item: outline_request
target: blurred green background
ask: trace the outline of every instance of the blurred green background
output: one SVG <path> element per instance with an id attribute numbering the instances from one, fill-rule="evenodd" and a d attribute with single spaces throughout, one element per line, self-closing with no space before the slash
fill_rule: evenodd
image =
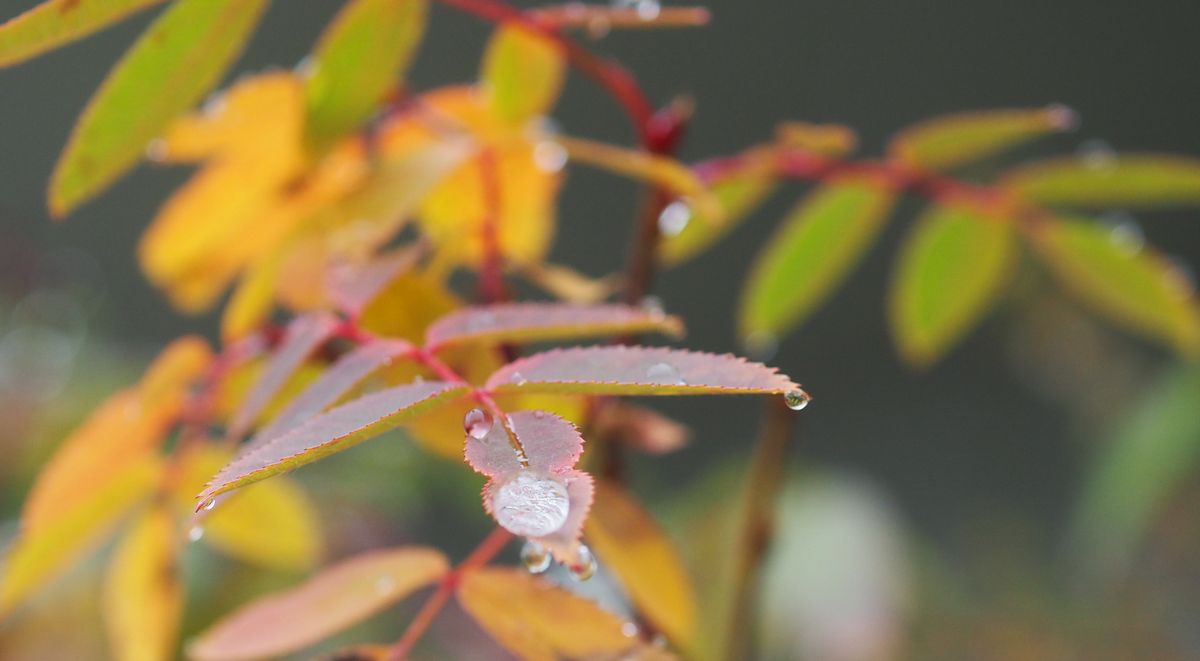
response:
<path id="1" fill-rule="evenodd" d="M 884 325 L 884 291 L 898 239 L 919 204 L 910 201 L 858 271 L 808 323 L 783 341 L 771 361 L 804 383 L 816 400 L 805 412 L 770 581 L 765 653 L 775 658 L 1194 658 L 1200 655 L 1200 524 L 1200 370 L 1107 325 L 1068 301 L 1029 263 L 997 312 L 943 361 L 922 374 L 901 365 Z M 860 131 L 863 154 L 877 154 L 893 130 L 938 113 L 1063 102 L 1081 114 L 1081 130 L 1019 153 L 1020 158 L 1106 145 L 1118 150 L 1200 153 L 1200 88 L 1198 84 L 1200 3 L 1177 1 L 870 2 L 859 0 L 714 1 L 714 24 L 703 29 L 613 33 L 589 45 L 628 64 L 658 103 L 686 93 L 698 108 L 683 154 L 689 161 L 732 152 L 769 136 L 776 122 L 791 119 L 844 123 Z M 140 276 L 133 257 L 138 235 L 186 170 L 144 167 L 61 224 L 47 220 L 44 186 L 74 118 L 118 54 L 148 22 L 149 14 L 25 65 L 0 71 L 0 414 L 4 539 L 33 472 L 65 428 L 113 387 L 131 380 L 154 350 L 174 335 L 197 330 L 213 335 L 216 318 L 183 318 Z M 486 529 L 471 476 L 380 441 L 324 467 L 302 471 L 335 530 L 332 555 L 400 538 L 465 549 Z M 697 430 L 692 446 L 677 454 L 634 463 L 634 484 L 689 548 L 707 544 L 688 521 L 729 496 L 709 486 L 735 483 L 754 436 L 759 403 L 748 400 L 654 402 Z M 771 228 L 805 187 L 793 185 L 717 248 L 661 277 L 656 293 L 689 323 L 689 348 L 735 351 L 732 311 L 746 269 Z M 563 196 L 554 259 L 596 276 L 622 267 L 637 188 L 607 175 L 575 169 Z M 473 78 L 488 27 L 438 6 L 412 78 L 417 89 Z M 276 2 L 238 71 L 294 66 L 340 2 Z M 618 112 L 588 81 L 573 76 L 557 117 L 567 133 L 629 143 L 632 135 Z M 1188 212 L 1119 217 L 1192 269 L 1200 264 L 1200 217 Z M 292 579 L 242 574 L 228 589 L 242 595 Z M 0 17 L 13 16 L 33 0 L 0 0 Z M 210 621 L 213 612 L 188 613 L 194 627 Z M 701 577 L 706 549 L 692 548 Z"/>

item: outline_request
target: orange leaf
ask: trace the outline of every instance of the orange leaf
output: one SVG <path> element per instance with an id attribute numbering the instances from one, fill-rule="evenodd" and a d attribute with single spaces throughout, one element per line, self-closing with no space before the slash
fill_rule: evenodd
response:
<path id="1" fill-rule="evenodd" d="M 242 607 L 200 634 L 188 647 L 189 656 L 197 661 L 247 659 L 270 657 L 291 653 L 327 638 L 442 577 L 450 569 L 446 558 L 436 550 L 418 547 L 408 547 L 362 554 L 325 570 L 298 587 L 261 598 Z"/>
<path id="2" fill-rule="evenodd" d="M 596 483 L 596 499 L 585 527 L 585 536 L 591 547 L 601 559 L 619 578 L 641 613 L 679 646 L 686 647 L 694 632 L 696 606 L 694 592 L 674 545 L 652 518 L 633 497 L 614 484 L 601 481 Z"/>
<path id="3" fill-rule="evenodd" d="M 179 573 L 178 554 L 180 540 L 171 511 L 160 504 L 145 511 L 127 532 L 115 551 L 106 579 L 104 595 L 104 617 L 114 658 L 130 661 L 165 661 L 174 657 L 184 604 L 184 590 Z"/>
<path id="4" fill-rule="evenodd" d="M 594 603 L 532 576 L 522 570 L 503 568 L 486 568 L 469 572 L 462 577 L 457 592 L 458 599 L 464 610 L 493 638 L 508 651 L 524 659 L 535 661 L 555 661 L 561 657 L 578 658 L 617 653 L 634 647 L 635 641 L 624 633 L 621 620 Z"/>

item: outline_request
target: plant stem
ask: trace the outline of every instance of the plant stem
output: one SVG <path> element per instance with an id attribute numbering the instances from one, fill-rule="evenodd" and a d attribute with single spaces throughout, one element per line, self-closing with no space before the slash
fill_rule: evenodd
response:
<path id="1" fill-rule="evenodd" d="M 735 551 L 731 610 L 727 639 L 726 658 L 733 660 L 753 657 L 753 636 L 755 629 L 760 567 L 774 535 L 775 502 L 781 487 L 793 440 L 797 417 L 779 398 L 770 398 L 764 405 L 760 433 L 746 478 L 743 506 L 745 510 L 739 520 L 742 526 Z"/>
<path id="2" fill-rule="evenodd" d="M 399 661 L 406 658 L 446 604 L 456 588 L 462 575 L 469 571 L 484 566 L 512 540 L 512 534 L 501 528 L 497 527 L 457 566 L 445 575 L 396 643 L 392 646 L 387 657 L 388 661 Z"/>

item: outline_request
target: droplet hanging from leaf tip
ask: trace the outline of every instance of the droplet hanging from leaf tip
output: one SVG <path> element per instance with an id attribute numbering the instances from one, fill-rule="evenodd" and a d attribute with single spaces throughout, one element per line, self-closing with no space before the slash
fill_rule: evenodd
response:
<path id="1" fill-rule="evenodd" d="M 213 510 L 216 504 L 216 498 L 209 498 L 200 504 L 196 511 L 209 511 Z"/>
<path id="2" fill-rule="evenodd" d="M 575 580 L 581 582 L 587 581 L 595 575 L 598 566 L 595 557 L 588 546 L 581 544 L 579 547 L 576 555 L 577 561 L 568 567 L 571 577 Z"/>
<path id="3" fill-rule="evenodd" d="M 798 411 L 807 407 L 811 401 L 811 396 L 805 391 L 801 389 L 795 389 L 784 394 L 785 403 L 790 410 Z"/>
<path id="4" fill-rule="evenodd" d="M 543 573 L 549 569 L 552 563 L 552 559 L 551 555 L 544 546 L 535 542 L 526 542 L 520 552 L 520 556 L 522 563 L 529 572 L 533 574 L 538 574 Z"/>
<path id="5" fill-rule="evenodd" d="M 465 414 L 463 421 L 464 431 L 471 437 L 478 440 L 482 440 L 486 437 L 493 425 L 493 421 L 492 416 L 482 409 L 477 408 L 473 408 Z"/>
<path id="6" fill-rule="evenodd" d="M 658 227 L 661 234 L 667 237 L 678 236 L 686 227 L 691 219 L 692 213 L 690 206 L 682 200 L 676 200 L 663 208 L 658 217 Z"/>

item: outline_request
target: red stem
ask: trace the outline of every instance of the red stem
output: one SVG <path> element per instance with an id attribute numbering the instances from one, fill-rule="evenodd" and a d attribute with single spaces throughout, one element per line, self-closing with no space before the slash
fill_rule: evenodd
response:
<path id="1" fill-rule="evenodd" d="M 507 545 L 513 538 L 512 534 L 501 528 L 496 528 L 462 562 L 443 577 L 434 591 L 411 622 L 401 637 L 392 647 L 387 657 L 388 661 L 399 661 L 406 658 L 446 604 L 456 588 L 462 576 L 467 572 L 485 565 Z"/>

